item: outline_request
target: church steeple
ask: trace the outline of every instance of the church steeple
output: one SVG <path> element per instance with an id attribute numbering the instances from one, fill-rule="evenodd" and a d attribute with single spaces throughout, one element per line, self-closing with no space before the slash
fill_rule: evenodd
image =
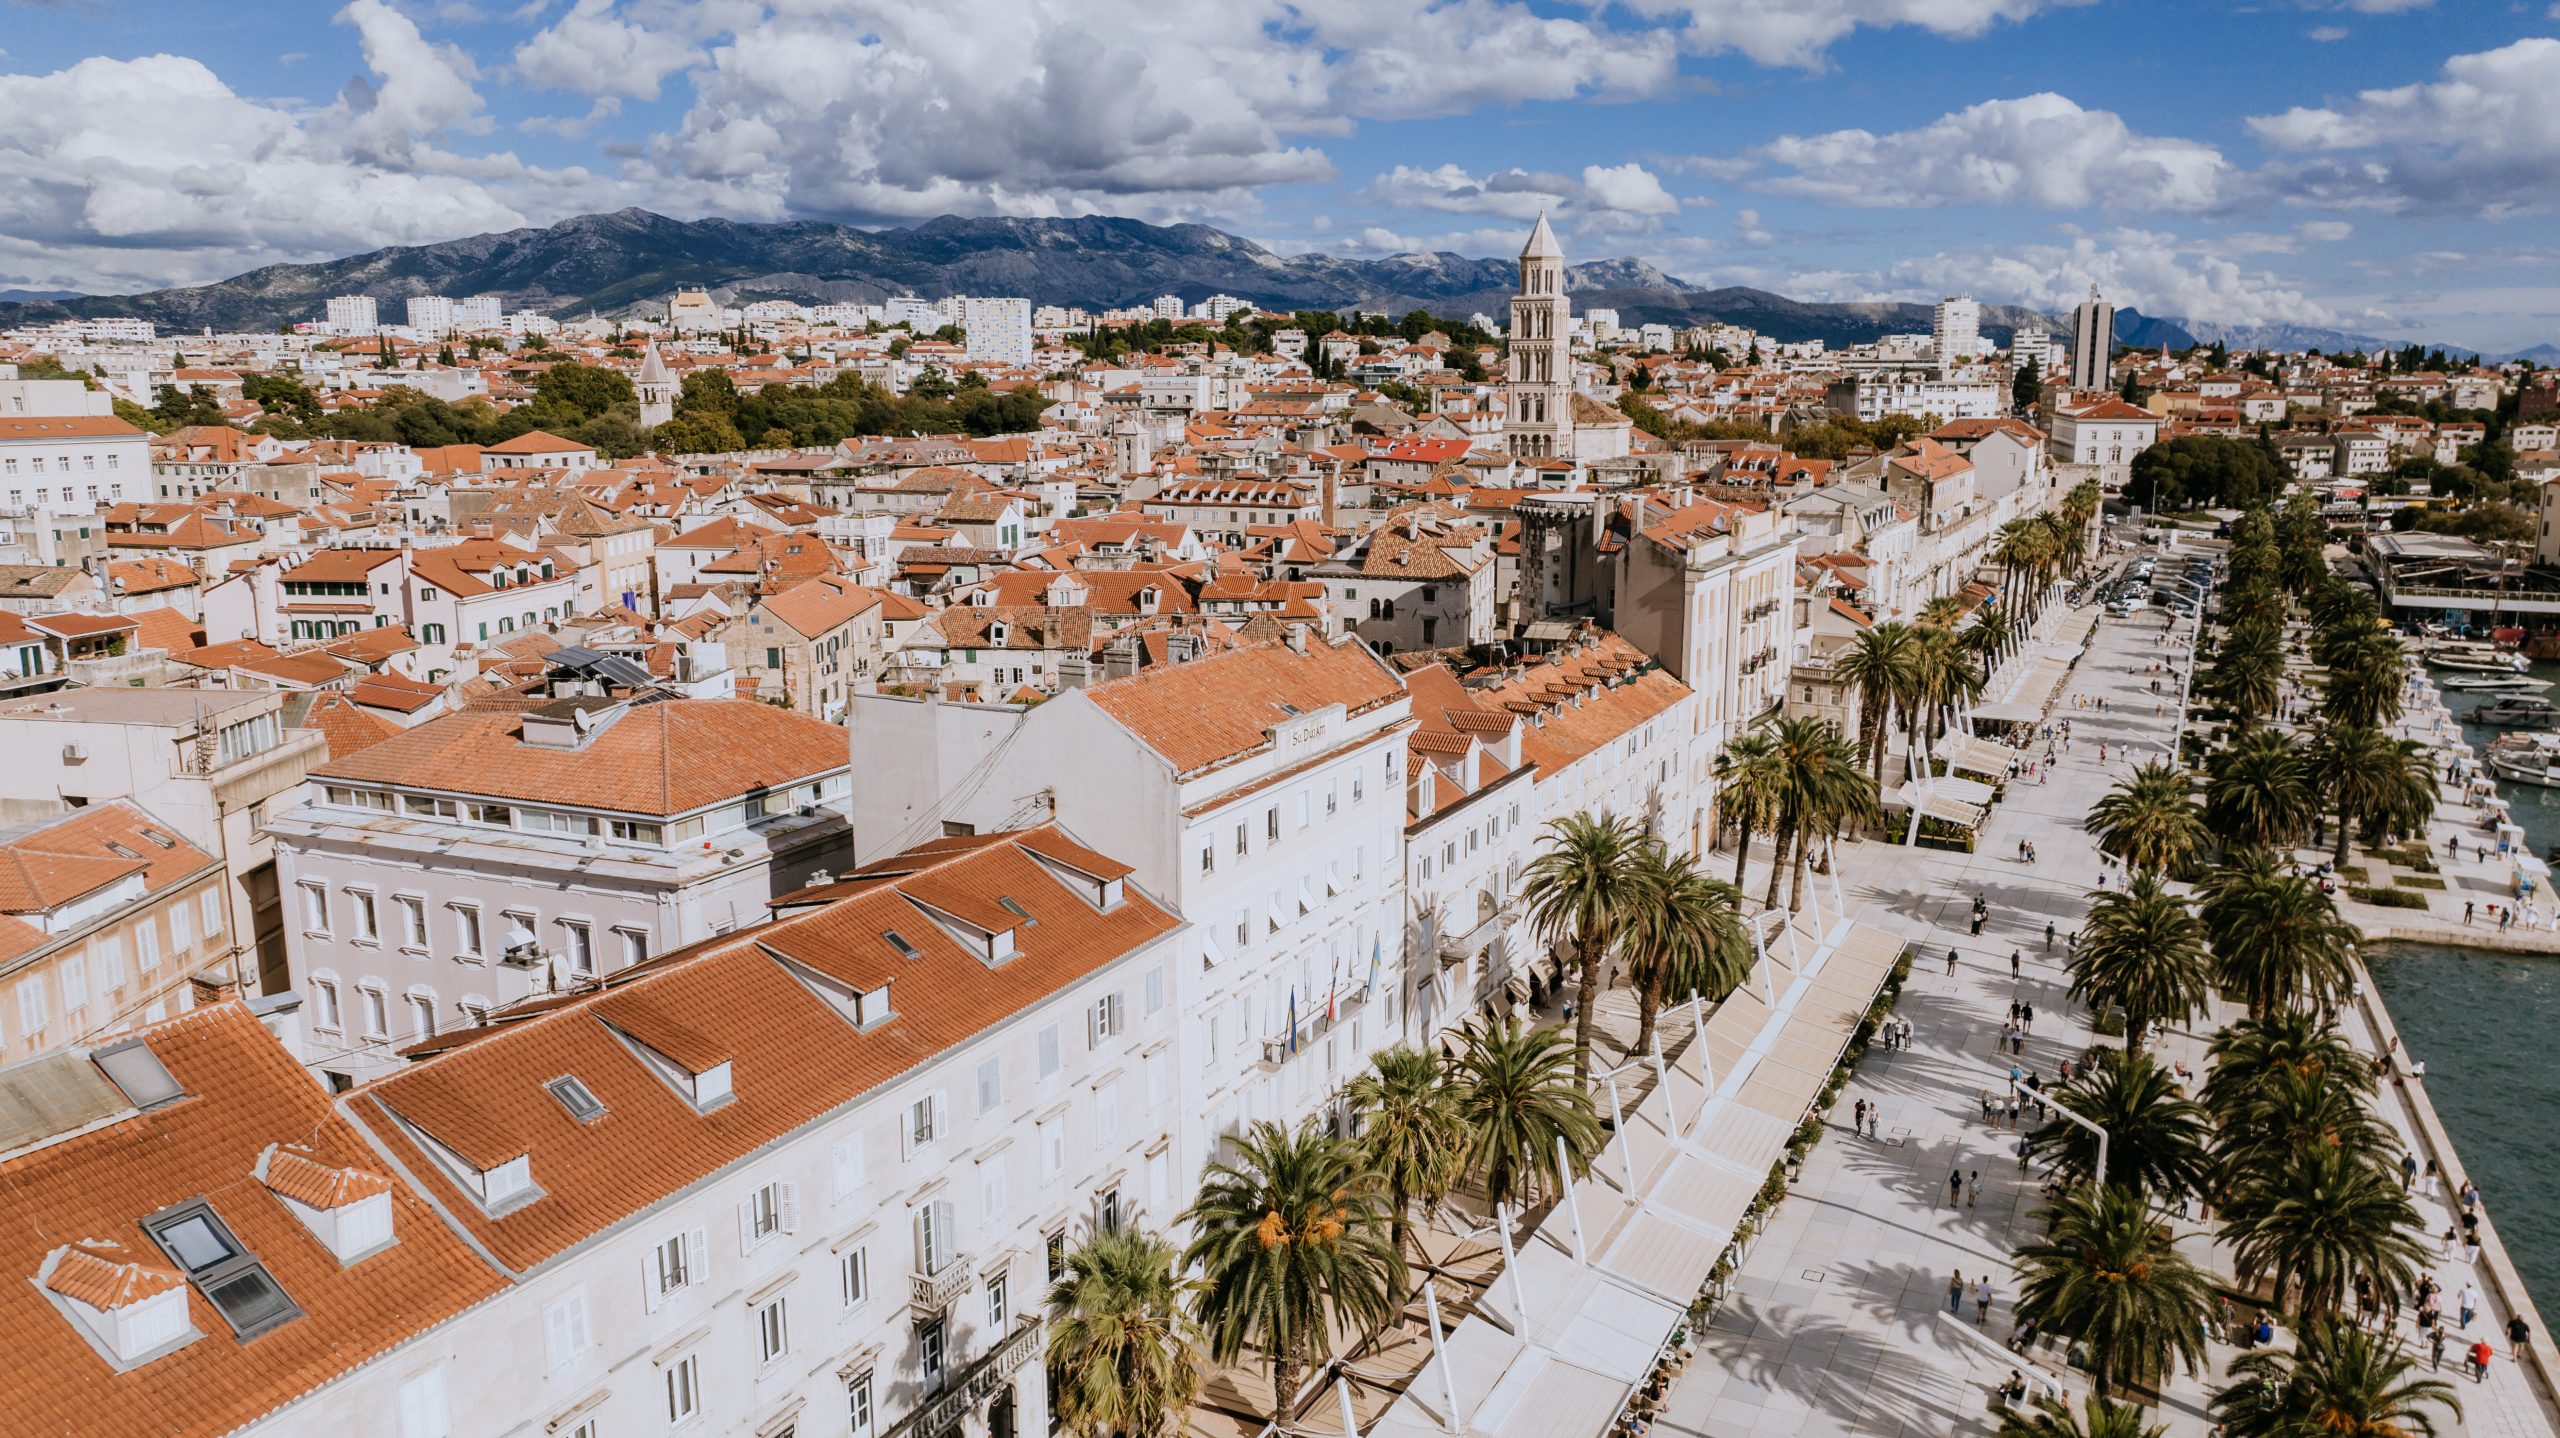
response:
<path id="1" fill-rule="evenodd" d="M 654 428 L 671 420 L 681 387 L 652 340 L 645 346 L 641 364 L 634 381 L 634 388 L 640 403 L 641 423 L 644 428 Z"/>
<path id="2" fill-rule="evenodd" d="M 1506 370 L 1506 445 L 1514 455 L 1539 458 L 1571 458 L 1573 453 L 1572 380 L 1569 302 L 1565 293 L 1565 263 L 1562 248 L 1542 211 L 1519 257 L 1519 286 L 1512 303 Z"/>
<path id="3" fill-rule="evenodd" d="M 1547 220 L 1546 213 L 1542 210 L 1539 214 L 1532 232 L 1520 256 L 1521 260 L 1562 260 L 1563 251 Z"/>

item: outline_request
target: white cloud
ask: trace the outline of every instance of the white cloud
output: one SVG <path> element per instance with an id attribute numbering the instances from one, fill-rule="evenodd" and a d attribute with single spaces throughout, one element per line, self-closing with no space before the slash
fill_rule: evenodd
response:
<path id="1" fill-rule="evenodd" d="M 2096 283 L 2112 302 L 2150 314 L 2236 324 L 2292 323 L 2326 325 L 2340 322 L 2336 311 L 2274 274 L 2246 269 L 2221 254 L 2216 242 L 2129 228 L 2072 238 L 2068 243 L 1970 247 L 1903 260 L 1873 272 L 1825 272 L 1786 277 L 1776 287 L 1797 298 L 1845 300 L 1905 299 L 1914 294 L 1969 293 L 1991 302 L 2027 305 L 2051 312 L 2066 311 Z"/>
<path id="2" fill-rule="evenodd" d="M 1857 129 L 1779 138 L 1742 157 L 1775 172 L 1756 182 L 1759 188 L 1847 206 L 1904 208 L 1956 204 L 2021 204 L 2054 209 L 2202 210 L 2214 204 L 2231 167 L 2216 149 L 2195 141 L 2138 134 L 2113 112 L 2087 109 L 2059 94 L 2043 93 L 2015 99 L 1985 101 L 1916 129 L 1880 135 Z"/>
<path id="3" fill-rule="evenodd" d="M 698 59 L 698 49 L 682 37 L 647 27 L 616 14 L 614 0 L 578 0 L 569 12 L 515 49 L 513 62 L 516 74 L 537 87 L 567 90 L 596 99 L 612 97 L 655 101 L 666 77 Z"/>
<path id="4" fill-rule="evenodd" d="M 1510 169 L 1479 177 L 1453 163 L 1427 169 L 1401 165 L 1375 178 L 1359 192 L 1361 198 L 1400 209 L 1448 213 L 1497 215 L 1525 222 L 1542 212 L 1575 213 L 1589 216 L 1658 217 L 1676 213 L 1680 204 L 1642 164 L 1631 162 L 1616 166 L 1586 165 L 1578 178 L 1551 173 Z"/>
<path id="5" fill-rule="evenodd" d="M 418 139 L 454 131 L 482 132 L 490 125 L 473 82 L 476 72 L 471 59 L 456 47 L 428 42 L 413 21 L 381 0 L 354 0 L 336 18 L 357 30 L 361 51 L 374 78 L 358 77 L 347 88 L 348 135 L 358 152 L 385 164 L 406 165 Z"/>
<path id="6" fill-rule="evenodd" d="M 263 260 L 323 257 L 390 243 L 422 242 L 522 223 L 522 214 L 471 179 L 384 165 L 370 156 L 392 114 L 468 114 L 394 77 L 384 76 L 371 110 L 357 115 L 342 107 L 302 114 L 237 95 L 194 59 L 159 54 L 128 61 L 96 58 L 48 75 L 0 75 L 0 253 L 74 288 L 123 288 L 182 279 L 212 280 Z"/>
<path id="7" fill-rule="evenodd" d="M 1912 27 L 1948 37 L 1973 37 L 2000 23 L 2023 21 L 2044 10 L 2082 4 L 2089 0 L 1628 0 L 1633 11 L 1650 16 L 1677 16 L 1685 22 L 1682 37 L 1685 46 L 1698 52 L 1737 51 L 1762 64 L 1818 67 L 1829 46 L 1861 27 Z"/>
<path id="8" fill-rule="evenodd" d="M 1734 227 L 1739 237 L 1746 243 L 1754 245 L 1767 245 L 1774 242 L 1775 235 L 1766 228 L 1759 212 L 1755 209 L 1745 208 L 1737 212 L 1734 218 Z"/>
<path id="9" fill-rule="evenodd" d="M 2360 92 L 2350 103 L 2300 108 L 2248 120 L 2260 142 L 2298 157 L 2262 171 L 2269 189 L 2301 202 L 2397 211 L 2418 210 L 2497 216 L 2547 208 L 2560 179 L 2560 68 L 2560 40 L 2532 37 L 2492 51 L 2455 56 L 2445 61 L 2438 81 Z"/>
<path id="10" fill-rule="evenodd" d="M 2343 27 L 2331 25 L 2316 26 L 2307 32 L 2307 37 L 2316 42 L 2327 43 L 2341 41 L 2349 37 L 2350 31 Z"/>
<path id="11" fill-rule="evenodd" d="M 2212 242 L 2221 253 L 2240 255 L 2271 254 L 2298 254 L 2315 245 L 2335 243 L 2353 235 L 2353 226 L 2343 221 L 2305 221 L 2282 233 L 2245 231 L 2227 234 Z"/>

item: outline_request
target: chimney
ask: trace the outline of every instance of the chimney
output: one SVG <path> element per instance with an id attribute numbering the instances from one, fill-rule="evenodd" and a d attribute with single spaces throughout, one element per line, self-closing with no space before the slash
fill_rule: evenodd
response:
<path id="1" fill-rule="evenodd" d="M 1325 467 L 1320 483 L 1321 497 L 1321 522 L 1326 529 L 1337 527 L 1339 460 Z"/>
<path id="2" fill-rule="evenodd" d="M 1308 643 L 1304 624 L 1289 624 L 1283 628 L 1283 641 L 1292 652 L 1302 656 L 1308 652 Z"/>

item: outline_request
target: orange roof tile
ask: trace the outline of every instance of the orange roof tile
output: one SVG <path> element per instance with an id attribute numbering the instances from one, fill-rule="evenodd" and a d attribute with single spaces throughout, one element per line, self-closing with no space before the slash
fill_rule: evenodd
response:
<path id="1" fill-rule="evenodd" d="M 1337 703 L 1355 715 L 1402 698 L 1405 688 L 1394 672 L 1354 638 L 1330 644 L 1311 644 L 1304 655 L 1278 643 L 1239 649 L 1183 664 L 1154 668 L 1085 688 L 1082 693 L 1185 775 L 1267 747 L 1269 727 Z"/>

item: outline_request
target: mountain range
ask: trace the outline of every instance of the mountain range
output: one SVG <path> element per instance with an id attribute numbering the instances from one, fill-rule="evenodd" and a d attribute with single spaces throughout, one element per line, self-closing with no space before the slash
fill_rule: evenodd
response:
<path id="1" fill-rule="evenodd" d="M 678 288 L 707 287 L 722 301 L 874 302 L 898 295 L 1009 294 L 1094 309 L 1139 305 L 1169 293 L 1191 302 L 1222 292 L 1277 309 L 1367 309 L 1503 316 L 1516 281 L 1513 262 L 1436 252 L 1363 259 L 1283 254 L 1204 224 L 1158 226 L 1123 218 L 939 218 L 912 227 L 872 231 L 824 222 L 681 221 L 636 208 L 438 243 L 390 248 L 322 263 L 269 265 L 214 284 L 110 297 L 0 290 L 0 328 L 64 318 L 141 317 L 168 331 L 265 329 L 319 317 L 332 295 L 372 295 L 390 320 L 408 296 L 498 294 L 508 305 L 561 316 L 643 314 Z M 1674 277 L 1641 260 L 1618 257 L 1570 266 L 1567 282 L 1579 309 L 1615 308 L 1624 324 L 1733 322 L 1783 341 L 1818 339 L 1838 346 L 1931 329 L 1929 305 L 1891 302 L 1812 303 L 1749 287 L 1709 287 Z M 2221 340 L 2236 347 L 2381 347 L 2379 339 L 2305 327 L 2237 327 L 2149 317 L 2129 308 L 2117 312 L 2117 338 L 2144 348 Z M 1984 305 L 1982 331 L 2002 343 L 2022 324 L 2067 332 L 2064 322 L 2029 309 Z"/>

